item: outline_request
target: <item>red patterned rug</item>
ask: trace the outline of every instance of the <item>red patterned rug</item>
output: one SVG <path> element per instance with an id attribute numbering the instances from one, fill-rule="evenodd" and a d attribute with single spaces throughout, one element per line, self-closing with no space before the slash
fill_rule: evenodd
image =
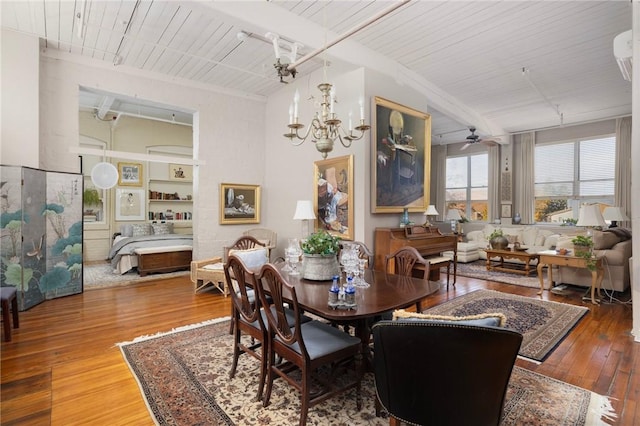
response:
<path id="1" fill-rule="evenodd" d="M 152 417 L 157 424 L 180 425 L 298 425 L 300 405 L 298 394 L 282 380 L 275 381 L 270 407 L 265 408 L 255 400 L 258 378 L 259 364 L 253 357 L 241 356 L 236 377 L 228 379 L 233 343 L 228 320 L 216 320 L 208 323 L 185 327 L 160 335 L 140 338 L 133 342 L 120 344 L 123 355 L 139 385 Z M 577 387 L 515 366 L 506 398 L 503 425 L 585 425 L 608 424 L 615 416 L 608 398 Z M 363 383 L 363 407 L 359 412 L 355 409 L 355 393 L 346 393 L 310 408 L 307 425 L 388 425 L 388 419 L 376 417 L 374 405 L 375 392 L 372 374 L 367 374 Z"/>

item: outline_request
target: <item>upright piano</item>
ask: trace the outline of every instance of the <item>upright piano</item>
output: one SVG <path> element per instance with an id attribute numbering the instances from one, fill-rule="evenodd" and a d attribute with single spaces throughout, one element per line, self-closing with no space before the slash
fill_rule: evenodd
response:
<path id="1" fill-rule="evenodd" d="M 375 270 L 385 271 L 385 259 L 386 255 L 391 254 L 402 247 L 407 246 L 411 246 L 417 249 L 421 255 L 425 258 L 441 256 L 442 252 L 447 251 L 453 251 L 454 280 L 454 284 L 457 276 L 457 235 L 443 235 L 437 227 L 413 226 L 409 226 L 404 228 L 376 228 L 375 233 Z M 439 270 L 434 270 L 435 278 L 429 278 L 435 280 L 439 279 Z"/>

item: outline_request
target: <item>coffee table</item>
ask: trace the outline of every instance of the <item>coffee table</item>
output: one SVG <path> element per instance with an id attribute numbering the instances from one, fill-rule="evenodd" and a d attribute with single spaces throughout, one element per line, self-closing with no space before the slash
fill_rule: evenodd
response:
<path id="1" fill-rule="evenodd" d="M 487 256 L 486 267 L 488 271 L 494 270 L 503 272 L 514 273 L 528 276 L 531 272 L 536 273 L 535 265 L 532 269 L 531 261 L 538 261 L 539 257 L 538 254 L 531 254 L 524 250 L 500 250 L 487 248 L 486 250 Z M 516 259 L 524 262 L 524 265 L 515 263 L 504 262 L 504 259 Z M 492 257 L 499 257 L 500 261 L 493 261 Z"/>

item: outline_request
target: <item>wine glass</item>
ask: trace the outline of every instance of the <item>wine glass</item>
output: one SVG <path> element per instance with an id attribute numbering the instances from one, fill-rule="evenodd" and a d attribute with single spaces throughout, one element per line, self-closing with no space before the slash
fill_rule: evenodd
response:
<path id="1" fill-rule="evenodd" d="M 285 250 L 285 254 L 291 268 L 290 275 L 299 275 L 300 273 L 297 268 L 298 268 L 298 264 L 300 260 L 300 256 L 302 255 L 302 250 L 299 243 L 297 239 L 291 239 L 289 246 Z"/>
<path id="2" fill-rule="evenodd" d="M 370 287 L 370 284 L 366 282 L 365 277 L 365 267 L 367 260 L 365 259 L 358 259 L 358 266 L 357 270 L 360 277 L 355 283 L 355 286 L 358 287 L 362 288 L 366 288 Z"/>

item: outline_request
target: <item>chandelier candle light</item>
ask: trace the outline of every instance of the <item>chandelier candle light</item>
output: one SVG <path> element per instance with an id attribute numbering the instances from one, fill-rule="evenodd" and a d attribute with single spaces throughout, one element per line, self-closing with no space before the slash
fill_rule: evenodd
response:
<path id="1" fill-rule="evenodd" d="M 300 95 L 297 89 L 294 95 L 293 102 L 289 108 L 289 132 L 283 135 L 289 138 L 294 146 L 299 146 L 311 135 L 318 151 L 322 153 L 322 157 L 326 158 L 328 153 L 332 151 L 336 138 L 346 148 L 350 147 L 353 140 L 360 140 L 371 126 L 365 124 L 364 111 L 364 98 L 360 97 L 359 101 L 360 117 L 360 124 L 354 128 L 360 133 L 355 134 L 352 121 L 352 112 L 349 113 L 348 132 L 341 126 L 341 120 L 337 118 L 334 108 L 336 101 L 336 89 L 329 83 L 322 83 L 317 86 L 322 94 L 321 106 L 320 112 L 316 111 L 315 115 L 308 130 L 301 136 L 299 130 L 306 126 L 300 123 L 298 114 Z"/>

